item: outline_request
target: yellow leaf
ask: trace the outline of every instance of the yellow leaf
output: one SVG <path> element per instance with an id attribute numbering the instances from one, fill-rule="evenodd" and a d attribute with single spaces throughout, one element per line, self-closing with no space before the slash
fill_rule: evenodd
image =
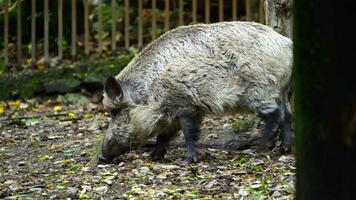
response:
<path id="1" fill-rule="evenodd" d="M 86 193 L 86 189 L 84 189 L 80 192 L 79 199 L 89 199 L 90 196 L 87 194 Z"/>
<path id="2" fill-rule="evenodd" d="M 37 66 L 38 69 L 41 70 L 45 69 L 45 67 L 44 63 L 38 63 Z"/>
<path id="3" fill-rule="evenodd" d="M 74 117 L 76 115 L 70 112 L 69 112 L 67 113 L 69 117 Z"/>
<path id="4" fill-rule="evenodd" d="M 73 123 L 72 121 L 59 121 L 58 123 L 61 125 L 67 125 Z"/>
<path id="5" fill-rule="evenodd" d="M 7 103 L 11 106 L 19 106 L 21 102 L 20 100 L 16 100 L 14 101 L 10 101 Z"/>
<path id="6" fill-rule="evenodd" d="M 29 105 L 24 103 L 20 103 L 19 107 L 20 109 L 24 109 L 28 108 Z"/>
<path id="7" fill-rule="evenodd" d="M 32 59 L 30 58 L 26 60 L 26 62 L 27 64 L 31 64 L 32 63 Z"/>
<path id="8" fill-rule="evenodd" d="M 44 161 L 42 160 L 46 160 L 50 158 L 50 156 L 46 155 L 42 155 L 38 157 L 40 159 L 38 160 Z"/>
<path id="9" fill-rule="evenodd" d="M 0 105 L 0 114 L 4 113 L 4 106 L 2 105 Z"/>
<path id="10" fill-rule="evenodd" d="M 53 110 L 55 111 L 59 111 L 63 108 L 61 106 L 57 105 L 53 107 Z"/>

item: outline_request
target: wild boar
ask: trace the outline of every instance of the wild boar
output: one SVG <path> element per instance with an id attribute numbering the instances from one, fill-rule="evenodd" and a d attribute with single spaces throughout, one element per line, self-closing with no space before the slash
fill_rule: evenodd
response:
<path id="1" fill-rule="evenodd" d="M 146 142 L 148 138 L 156 136 L 156 146 L 150 157 L 156 160 L 163 158 L 169 141 L 176 136 L 178 131 L 182 130 L 185 138 L 187 149 L 186 162 L 197 162 L 197 145 L 202 118 L 207 115 L 222 115 L 243 112 L 255 113 L 264 120 L 265 125 L 261 132 L 263 141 L 267 141 L 272 135 L 273 128 L 278 125 L 281 131 L 282 145 L 287 152 L 291 149 L 291 118 L 290 105 L 288 99 L 288 92 L 291 80 L 292 66 L 292 44 L 291 40 L 277 33 L 267 26 L 252 22 L 222 22 L 218 23 L 185 26 L 169 31 L 142 50 L 117 77 L 109 76 L 104 84 L 104 93 L 103 104 L 111 112 L 111 122 L 103 140 L 100 159 L 107 162 L 130 149 L 138 147 Z"/>

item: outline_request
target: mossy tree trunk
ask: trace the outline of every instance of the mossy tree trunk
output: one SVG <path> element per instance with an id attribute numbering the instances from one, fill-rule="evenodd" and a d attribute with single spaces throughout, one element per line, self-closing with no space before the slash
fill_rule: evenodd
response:
<path id="1" fill-rule="evenodd" d="M 297 178 L 296 193 L 297 199 L 354 199 L 356 195 L 356 100 L 355 96 L 356 90 L 354 69 L 356 65 L 356 50 L 354 46 L 356 31 L 352 27 L 356 18 L 356 2 L 352 1 L 337 2 L 329 0 L 299 0 L 294 2 L 293 8 L 294 22 L 294 43 L 295 107 L 295 119 L 294 123 L 295 127 L 297 159 Z"/>

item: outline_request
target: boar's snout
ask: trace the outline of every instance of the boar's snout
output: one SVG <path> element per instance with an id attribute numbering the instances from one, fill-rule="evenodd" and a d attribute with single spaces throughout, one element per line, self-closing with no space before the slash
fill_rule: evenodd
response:
<path id="1" fill-rule="evenodd" d="M 110 136 L 112 135 L 110 131 L 108 131 L 105 137 L 102 142 L 101 151 L 99 155 L 99 161 L 105 163 L 113 162 L 111 161 L 116 157 L 121 155 L 128 151 L 128 146 L 114 139 L 116 138 Z"/>

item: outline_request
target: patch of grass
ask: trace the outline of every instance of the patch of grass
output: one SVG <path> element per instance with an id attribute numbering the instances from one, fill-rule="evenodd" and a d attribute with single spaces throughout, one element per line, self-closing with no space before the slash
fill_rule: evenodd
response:
<path id="1" fill-rule="evenodd" d="M 257 164 L 252 164 L 251 166 L 250 164 L 250 169 L 257 172 L 263 171 L 263 167 L 261 165 Z"/>
<path id="2" fill-rule="evenodd" d="M 248 162 L 250 159 L 248 156 L 244 155 L 243 154 L 239 160 L 240 163 L 242 164 Z"/>

